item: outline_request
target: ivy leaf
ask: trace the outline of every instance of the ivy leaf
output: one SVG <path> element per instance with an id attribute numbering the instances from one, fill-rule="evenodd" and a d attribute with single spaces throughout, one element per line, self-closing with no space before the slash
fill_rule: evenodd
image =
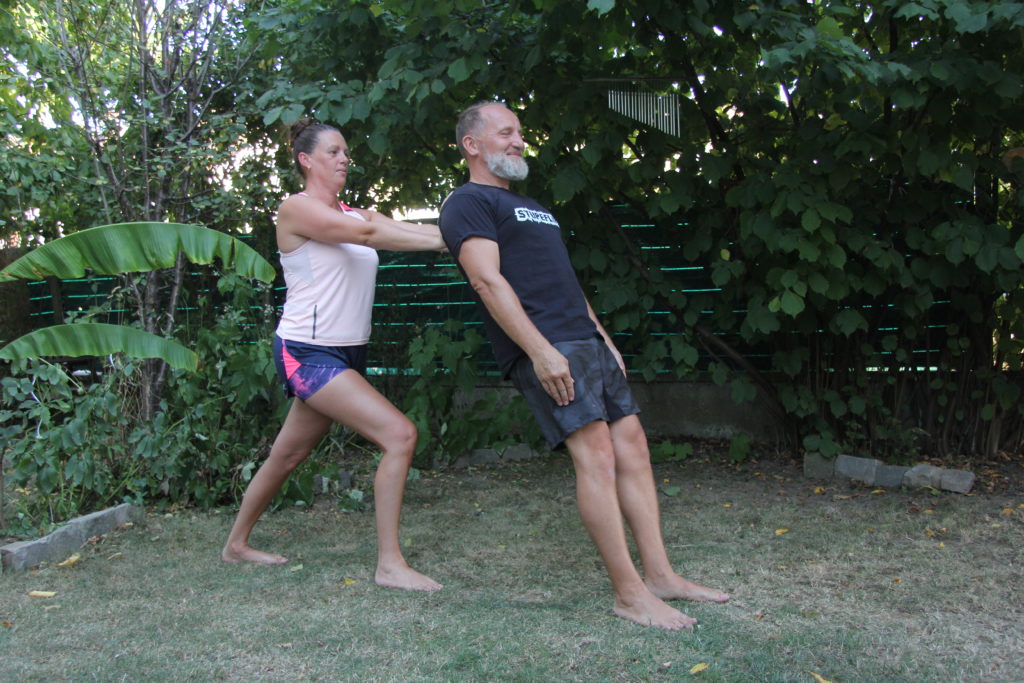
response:
<path id="1" fill-rule="evenodd" d="M 780 298 L 780 304 L 782 311 L 794 317 L 803 311 L 805 307 L 805 303 L 802 297 L 791 291 L 785 291 Z"/>
<path id="2" fill-rule="evenodd" d="M 552 182 L 552 190 L 554 197 L 557 202 L 566 202 L 583 189 L 586 185 L 586 179 L 580 171 L 574 166 L 564 166 L 558 172 Z"/>
<path id="3" fill-rule="evenodd" d="M 833 322 L 836 329 L 843 335 L 848 337 L 858 330 L 867 330 L 867 321 L 859 311 L 850 307 L 839 312 L 835 317 Z"/>
<path id="4" fill-rule="evenodd" d="M 837 21 L 832 17 L 825 16 L 819 21 L 816 26 L 818 33 L 831 40 L 839 40 L 845 37 L 843 32 Z"/>
<path id="5" fill-rule="evenodd" d="M 955 23 L 957 30 L 963 33 L 973 33 L 981 31 L 985 29 L 988 23 L 988 15 L 986 10 L 975 14 L 969 4 L 965 2 L 959 2 L 951 5 L 947 8 L 946 13 L 947 17 Z"/>
<path id="6" fill-rule="evenodd" d="M 813 208 L 808 208 L 803 214 L 801 218 L 801 224 L 804 230 L 808 232 L 814 232 L 821 226 L 821 217 L 817 210 Z"/>
<path id="7" fill-rule="evenodd" d="M 466 61 L 464 58 L 460 57 L 450 64 L 447 71 L 448 74 L 456 84 L 466 80 L 471 75 Z"/>

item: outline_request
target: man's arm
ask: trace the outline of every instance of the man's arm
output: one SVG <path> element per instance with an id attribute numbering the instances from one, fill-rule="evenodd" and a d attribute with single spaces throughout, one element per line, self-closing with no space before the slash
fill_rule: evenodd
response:
<path id="1" fill-rule="evenodd" d="M 531 359 L 537 376 L 545 390 L 559 406 L 568 405 L 574 398 L 573 381 L 566 358 L 546 340 L 526 314 L 518 297 L 508 282 L 500 273 L 500 255 L 497 243 L 490 239 L 479 237 L 470 237 L 462 243 L 459 253 L 459 261 L 467 275 L 470 283 L 491 315 L 502 329 Z"/>
<path id="2" fill-rule="evenodd" d="M 587 306 L 588 314 L 596 326 L 599 333 L 614 356 L 621 371 L 626 375 L 627 372 L 624 361 L 619 351 L 612 341 L 610 336 L 606 331 L 588 301 Z"/>

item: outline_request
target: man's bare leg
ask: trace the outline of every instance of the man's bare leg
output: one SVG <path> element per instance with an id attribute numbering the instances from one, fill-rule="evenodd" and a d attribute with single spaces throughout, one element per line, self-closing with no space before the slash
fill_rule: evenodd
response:
<path id="1" fill-rule="evenodd" d="M 241 506 L 221 555 L 224 562 L 251 562 L 269 564 L 280 564 L 288 561 L 283 556 L 254 549 L 248 545 L 250 533 L 264 511 L 280 490 L 286 478 L 309 454 L 331 424 L 331 420 L 295 398 L 268 457 L 248 485 Z"/>
<path id="2" fill-rule="evenodd" d="M 651 591 L 641 578 L 631 559 L 626 541 L 616 488 L 615 460 L 608 425 L 601 421 L 589 424 L 573 433 L 566 441 L 576 470 L 578 507 L 585 527 L 597 546 L 609 574 L 615 594 L 614 611 L 616 615 L 642 625 L 674 630 L 693 627 L 695 620 L 668 605 Z"/>
<path id="3" fill-rule="evenodd" d="M 309 400 L 312 406 L 377 444 L 382 449 L 382 458 L 378 466 L 374 481 L 374 499 L 378 544 L 378 561 L 375 573 L 375 581 L 379 586 L 411 590 L 436 590 L 442 588 L 441 584 L 411 568 L 401 553 L 399 539 L 399 524 L 406 480 L 415 450 L 417 434 L 415 426 L 382 395 L 378 392 L 358 373 L 346 371 L 334 379 Z"/>
<path id="4" fill-rule="evenodd" d="M 652 592 L 663 600 L 680 599 L 699 601 L 726 602 L 730 596 L 721 591 L 696 584 L 678 575 L 672 568 L 665 548 L 661 530 L 660 515 L 653 473 L 645 434 L 637 416 L 631 415 L 612 423 L 609 427 L 615 455 L 616 477 L 618 496 L 622 509 L 636 541 L 644 571 L 645 582 Z"/>

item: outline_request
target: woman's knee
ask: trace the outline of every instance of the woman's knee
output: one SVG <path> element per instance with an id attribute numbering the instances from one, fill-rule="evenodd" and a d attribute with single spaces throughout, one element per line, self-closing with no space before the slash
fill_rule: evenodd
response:
<path id="1" fill-rule="evenodd" d="M 392 455 L 411 459 L 416 447 L 418 436 L 418 431 L 414 423 L 403 417 L 402 421 L 397 419 L 394 424 L 389 426 L 386 434 L 382 440 L 381 446 L 384 451 L 385 456 Z"/>
<path id="2" fill-rule="evenodd" d="M 268 458 L 268 462 L 274 463 L 276 467 L 286 474 L 289 474 L 308 458 L 312 451 L 312 448 L 306 447 L 296 447 L 280 446 L 275 444 Z"/>

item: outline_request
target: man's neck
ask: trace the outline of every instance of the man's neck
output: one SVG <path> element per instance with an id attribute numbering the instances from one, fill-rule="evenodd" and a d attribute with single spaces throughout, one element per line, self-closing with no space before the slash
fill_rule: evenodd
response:
<path id="1" fill-rule="evenodd" d="M 510 180 L 497 176 L 487 168 L 475 168 L 471 167 L 469 181 L 477 184 L 493 186 L 508 190 L 510 187 Z"/>

